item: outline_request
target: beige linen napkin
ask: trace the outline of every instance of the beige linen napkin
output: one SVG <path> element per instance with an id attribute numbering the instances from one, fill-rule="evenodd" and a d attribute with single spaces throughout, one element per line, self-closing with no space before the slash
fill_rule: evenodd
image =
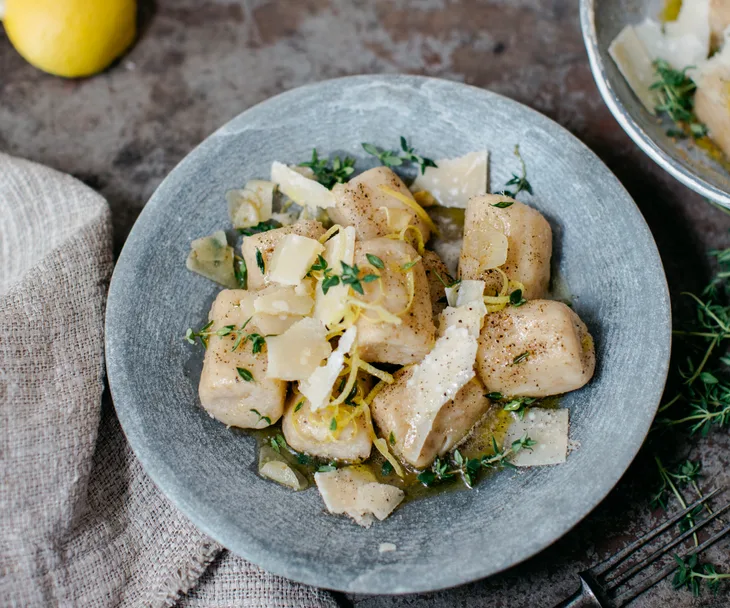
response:
<path id="1" fill-rule="evenodd" d="M 106 200 L 76 180 L 45 167 L 0 153 L 0 476 L 0 604 L 25 607 L 48 606 L 209 606 L 336 607 L 330 594 L 273 576 L 222 549 L 185 519 L 148 479 L 126 442 L 108 398 L 104 398 L 103 323 L 106 292 L 112 268 L 110 215 Z"/>

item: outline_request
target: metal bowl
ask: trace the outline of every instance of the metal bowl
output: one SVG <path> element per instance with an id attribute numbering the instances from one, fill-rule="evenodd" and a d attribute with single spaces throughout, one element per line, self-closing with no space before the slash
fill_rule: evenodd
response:
<path id="1" fill-rule="evenodd" d="M 621 126 L 637 145 L 660 166 L 685 185 L 707 198 L 730 209 L 730 174 L 725 166 L 690 140 L 676 141 L 666 135 L 667 124 L 648 113 L 627 83 L 608 53 L 609 46 L 618 33 L 628 24 L 637 24 L 646 17 L 656 17 L 661 11 L 662 3 L 656 0 L 615 0 L 611 1 L 581 0 L 581 26 L 592 72 L 599 90 L 608 107 Z"/>

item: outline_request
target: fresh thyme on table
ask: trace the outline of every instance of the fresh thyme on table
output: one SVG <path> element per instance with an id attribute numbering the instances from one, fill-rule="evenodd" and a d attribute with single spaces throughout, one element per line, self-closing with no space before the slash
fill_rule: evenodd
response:
<path id="1" fill-rule="evenodd" d="M 687 68 L 680 71 L 673 69 L 666 61 L 659 59 L 653 63 L 658 80 L 651 85 L 650 89 L 656 91 L 659 101 L 656 107 L 657 111 L 668 115 L 678 128 L 668 129 L 667 136 L 680 138 L 685 137 L 685 126 L 696 139 L 707 135 L 707 128 L 697 118 L 694 112 L 694 96 L 696 89 L 696 85 L 686 74 Z"/>
<path id="2" fill-rule="evenodd" d="M 702 462 L 684 457 L 671 464 L 664 464 L 673 457 L 671 450 L 685 439 L 694 448 L 713 432 L 726 431 L 730 428 L 730 359 L 727 349 L 730 330 L 730 249 L 710 252 L 720 267 L 712 280 L 701 295 L 682 293 L 693 312 L 676 325 L 680 328 L 673 332 L 685 354 L 670 382 L 675 385 L 675 390 L 667 393 L 666 401 L 661 405 L 650 436 L 650 445 L 656 450 L 655 461 L 659 478 L 657 490 L 651 500 L 651 507 L 666 508 L 671 500 L 676 500 L 682 508 L 702 495 L 700 484 L 702 473 Z M 700 563 L 696 556 L 684 559 L 675 556 L 678 566 L 673 583 L 675 588 L 686 587 L 698 596 L 703 582 L 712 590 L 716 590 L 722 579 L 728 579 L 730 575 L 718 573 L 712 563 Z M 704 507 L 700 506 L 688 514 L 679 525 L 681 530 L 688 530 L 702 514 Z M 696 547 L 700 541 L 695 533 L 694 540 Z M 686 498 L 686 492 L 694 496 Z"/>
<path id="3" fill-rule="evenodd" d="M 367 153 L 376 157 L 384 166 L 392 168 L 401 165 L 405 162 L 409 162 L 419 166 L 422 174 L 425 173 L 426 167 L 437 167 L 436 163 L 430 158 L 424 157 L 415 153 L 415 149 L 409 146 L 405 137 L 401 136 L 400 139 L 401 150 L 397 151 L 383 150 L 371 143 L 361 143 L 362 147 Z"/>

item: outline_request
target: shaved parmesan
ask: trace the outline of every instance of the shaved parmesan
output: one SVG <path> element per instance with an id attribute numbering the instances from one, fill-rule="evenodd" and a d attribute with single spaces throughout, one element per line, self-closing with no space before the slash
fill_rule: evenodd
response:
<path id="1" fill-rule="evenodd" d="M 410 406 L 409 427 L 403 442 L 402 454 L 410 462 L 416 461 L 431 430 L 435 419 L 444 404 L 455 397 L 456 393 L 475 376 L 474 367 L 477 350 L 477 339 L 466 327 L 446 327 L 443 335 L 437 339 L 433 349 L 419 364 L 414 367 L 414 372 L 407 384 L 411 391 L 412 399 Z"/>
<path id="2" fill-rule="evenodd" d="M 334 206 L 335 202 L 332 192 L 318 182 L 303 175 L 299 172 L 281 163 L 274 161 L 271 167 L 271 180 L 277 184 L 280 190 L 297 204 L 311 208 L 328 208 Z"/>
<path id="3" fill-rule="evenodd" d="M 301 316 L 308 315 L 312 310 L 314 303 L 313 296 L 305 292 L 297 293 L 297 288 L 289 286 L 280 286 L 272 285 L 258 292 L 253 304 L 255 313 L 262 313 L 272 315 L 297 315 Z"/>
<path id="4" fill-rule="evenodd" d="M 355 522 L 364 527 L 369 527 L 375 519 L 383 520 L 388 517 L 404 498 L 404 492 L 397 487 L 377 482 L 375 477 L 370 470 L 362 466 L 352 466 L 332 471 L 315 473 L 315 482 L 329 512 L 336 514 L 345 514 L 351 517 Z"/>
<path id="5" fill-rule="evenodd" d="M 295 381 L 310 377 L 320 364 L 331 352 L 331 346 L 326 336 L 327 332 L 321 322 L 311 318 L 303 318 L 294 324 L 283 334 L 266 338 L 268 365 L 266 378 Z"/>
<path id="6" fill-rule="evenodd" d="M 710 48 L 709 0 L 684 0 L 677 20 L 662 24 L 651 19 L 647 19 L 634 28 L 637 36 L 642 43 L 651 59 L 662 59 L 666 61 L 676 69 L 682 69 L 689 66 L 699 66 L 707 59 Z M 692 78 L 692 70 L 687 72 Z"/>
<path id="7" fill-rule="evenodd" d="M 515 416 L 507 431 L 504 442 L 505 449 L 525 435 L 538 443 L 530 450 L 520 450 L 510 461 L 517 466 L 534 466 L 558 464 L 566 461 L 567 455 L 569 428 L 569 411 L 565 409 L 530 408 L 522 420 Z"/>
<path id="8" fill-rule="evenodd" d="M 259 458 L 258 469 L 260 475 L 295 490 L 307 489 L 308 485 L 307 479 L 300 473 L 291 467 L 288 463 L 284 461 L 282 455 L 267 445 L 262 445 L 259 451 Z"/>
<path id="9" fill-rule="evenodd" d="M 273 281 L 285 285 L 298 285 L 307 273 L 318 255 L 324 251 L 324 246 L 314 239 L 296 234 L 287 234 L 279 241 L 274 250 L 269 266 L 268 278 Z"/>
<path id="10" fill-rule="evenodd" d="M 329 327 L 339 322 L 344 316 L 347 304 L 347 297 L 349 286 L 340 284 L 329 288 L 327 294 L 323 293 L 322 289 L 317 289 L 315 298 L 314 317 Z M 342 229 L 325 243 L 325 251 L 324 256 L 329 266 L 336 269 L 340 269 L 342 261 L 352 266 L 354 258 L 356 232 L 354 227 L 350 226 Z"/>
<path id="11" fill-rule="evenodd" d="M 449 287 L 445 287 L 445 292 L 448 305 L 452 307 L 457 307 L 457 302 L 459 291 L 459 285 L 458 283 Z"/>
<path id="12" fill-rule="evenodd" d="M 303 379 L 299 385 L 300 392 L 310 400 L 311 410 L 315 411 L 327 406 L 334 386 L 344 367 L 345 355 L 349 353 L 354 344 L 357 334 L 357 328 L 353 325 L 341 337 L 337 348 L 329 357 L 325 366 L 316 368 L 307 379 Z"/>
<path id="13" fill-rule="evenodd" d="M 280 314 L 275 315 L 263 313 L 254 313 L 253 322 L 261 334 L 270 336 L 282 334 L 296 322 L 304 317 L 300 315 Z"/>
<path id="14" fill-rule="evenodd" d="M 458 307 L 448 307 L 441 313 L 439 325 L 439 336 L 443 336 L 446 331 L 449 327 L 461 327 L 467 329 L 470 335 L 475 338 L 478 338 L 481 331 L 484 317 L 487 311 L 483 301 L 481 302 L 472 302 L 466 305 Z"/>
<path id="15" fill-rule="evenodd" d="M 467 201 L 474 196 L 486 194 L 488 179 L 488 154 L 486 150 L 482 150 L 469 153 L 461 157 L 450 159 L 441 159 L 436 161 L 437 167 L 427 167 L 424 173 L 417 176 L 411 188 L 415 191 L 424 190 L 430 192 L 439 202 L 442 206 L 451 207 L 466 208 Z"/>
<path id="16" fill-rule="evenodd" d="M 276 186 L 273 182 L 261 180 L 251 180 L 245 184 L 244 189 L 228 191 L 225 196 L 228 203 L 229 215 L 234 228 L 243 228 L 252 226 L 272 218 L 272 210 L 273 194 Z"/>
<path id="17" fill-rule="evenodd" d="M 234 260 L 234 250 L 228 244 L 225 232 L 218 231 L 211 235 L 192 241 L 189 255 L 186 261 L 186 266 L 190 271 L 195 272 L 228 288 L 238 288 L 238 282 L 235 276 L 233 264 Z"/>
<path id="18" fill-rule="evenodd" d="M 644 106 L 651 114 L 655 114 L 656 99 L 655 94 L 650 87 L 657 80 L 651 57 L 632 26 L 628 24 L 612 42 L 609 48 L 609 53 L 626 81 Z"/>
<path id="19" fill-rule="evenodd" d="M 458 293 L 456 302 L 456 306 L 462 306 L 474 302 L 483 302 L 483 298 L 485 286 L 485 282 L 480 280 L 465 280 L 458 284 Z"/>

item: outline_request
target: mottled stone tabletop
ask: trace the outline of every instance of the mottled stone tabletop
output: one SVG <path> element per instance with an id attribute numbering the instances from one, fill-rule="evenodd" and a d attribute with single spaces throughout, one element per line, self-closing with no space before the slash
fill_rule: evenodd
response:
<path id="1" fill-rule="evenodd" d="M 349 2 L 345 0 L 159 0 L 141 3 L 141 38 L 128 54 L 104 73 L 86 80 L 68 81 L 45 75 L 23 61 L 0 33 L 0 150 L 34 160 L 75 175 L 107 197 L 112 207 L 117 252 L 144 203 L 169 171 L 202 139 L 242 110 L 277 93 L 307 83 L 350 74 L 392 72 L 423 74 L 460 81 L 499 92 L 537 109 L 565 126 L 598 153 L 634 196 L 657 238 L 675 303 L 684 289 L 700 289 L 709 278 L 706 250 L 730 245 L 730 218 L 664 173 L 628 139 L 605 107 L 593 82 L 580 33 L 577 0 L 382 0 Z M 396 597 L 338 597 L 342 604 L 368 608 L 396 606 L 473 607 L 549 607 L 576 587 L 575 573 L 595 563 L 654 524 L 662 513 L 649 510 L 649 499 L 658 482 L 651 449 L 644 449 L 619 485 L 591 515 L 554 546 L 525 563 L 490 579 L 436 594 Z M 690 446 L 676 446 L 677 455 L 700 456 L 704 464 L 703 486 L 730 485 L 730 435 L 720 432 Z M 730 584 L 716 598 L 706 592 L 698 600 L 664 582 L 631 604 L 638 607 L 730 606 Z M 728 542 L 708 554 L 725 571 L 730 571 Z M 500 547 L 486 545 L 485 551 L 500 551 Z"/>

